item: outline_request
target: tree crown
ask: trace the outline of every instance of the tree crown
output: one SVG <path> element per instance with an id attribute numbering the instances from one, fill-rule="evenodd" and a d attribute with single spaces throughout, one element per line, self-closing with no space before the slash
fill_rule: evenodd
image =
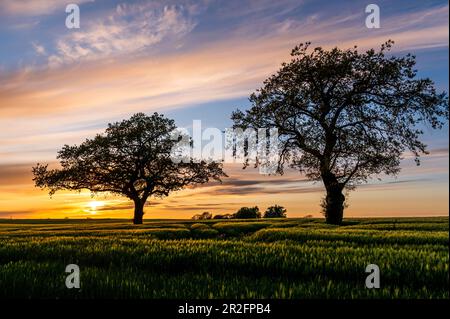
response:
<path id="1" fill-rule="evenodd" d="M 231 115 L 235 127 L 267 128 L 274 127 L 278 129 L 281 149 L 277 172 L 282 174 L 285 163 L 303 172 L 311 179 L 328 179 L 341 188 L 348 188 L 365 181 L 373 174 L 395 175 L 400 171 L 399 165 L 403 153 L 408 150 L 413 153 L 418 165 L 420 153 L 426 153 L 426 145 L 419 139 L 423 132 L 420 125 L 428 125 L 435 129 L 442 128 L 448 116 L 448 95 L 444 92 L 438 94 L 431 79 L 416 79 L 415 58 L 411 53 L 403 57 L 387 56 L 394 42 L 387 41 L 378 52 L 372 49 L 360 54 L 356 48 L 345 50 L 337 48 L 326 50 L 320 47 L 309 51 L 309 43 L 301 44 L 292 50 L 292 60 L 288 63 L 283 63 L 281 69 L 265 81 L 263 86 L 250 96 L 252 107 L 244 112 L 237 110 Z"/>
<path id="2" fill-rule="evenodd" d="M 226 175 L 222 170 L 222 164 L 213 162 L 209 163 L 203 162 L 174 163 L 171 158 L 171 151 L 178 141 L 174 136 L 176 127 L 174 121 L 156 113 L 150 116 L 138 112 L 129 119 L 114 123 L 109 125 L 105 132 L 85 141 L 79 145 L 66 145 L 57 153 L 61 168 L 49 170 L 48 165 L 37 164 L 33 169 L 34 179 L 36 186 L 50 189 L 50 195 L 61 189 L 72 190 L 89 189 L 92 193 L 105 192 L 127 196 L 131 199 L 143 202 L 150 196 L 165 197 L 171 192 L 192 184 L 207 183 L 210 179 L 219 180 Z"/>
<path id="3" fill-rule="evenodd" d="M 258 207 L 256 206 L 254 207 L 242 207 L 234 214 L 234 218 L 240 219 L 249 218 L 260 218 L 261 216 L 261 214 Z"/>
<path id="4" fill-rule="evenodd" d="M 287 210 L 282 206 L 276 205 L 268 207 L 264 214 L 263 218 L 285 218 Z"/>

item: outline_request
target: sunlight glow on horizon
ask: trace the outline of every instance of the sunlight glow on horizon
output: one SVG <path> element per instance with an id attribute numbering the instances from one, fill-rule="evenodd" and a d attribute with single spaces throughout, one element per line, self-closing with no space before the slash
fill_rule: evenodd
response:
<path id="1" fill-rule="evenodd" d="M 88 205 L 90 209 L 87 211 L 91 214 L 96 214 L 97 212 L 97 208 L 105 206 L 105 202 L 103 201 L 101 201 L 93 200 L 89 202 Z"/>

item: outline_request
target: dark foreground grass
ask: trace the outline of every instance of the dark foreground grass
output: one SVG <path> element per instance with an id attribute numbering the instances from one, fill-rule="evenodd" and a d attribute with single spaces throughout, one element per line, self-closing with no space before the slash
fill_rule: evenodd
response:
<path id="1" fill-rule="evenodd" d="M 448 218 L 409 218 L 405 219 L 358 219 L 346 221 L 345 226 L 337 227 L 326 225 L 319 219 L 283 219 L 255 221 L 234 220 L 230 221 L 149 221 L 140 226 L 131 225 L 128 221 L 109 220 L 95 221 L 22 221 L 0 220 L 0 297 L 48 298 L 448 298 L 449 279 L 448 275 L 449 255 Z M 381 289 L 365 289 L 365 267 L 370 263 L 379 265 L 381 273 Z M 66 289 L 65 284 L 65 266 L 74 263 L 81 268 L 81 289 Z"/>

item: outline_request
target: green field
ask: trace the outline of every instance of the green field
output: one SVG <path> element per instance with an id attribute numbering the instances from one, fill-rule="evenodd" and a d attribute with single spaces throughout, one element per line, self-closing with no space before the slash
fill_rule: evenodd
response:
<path id="1" fill-rule="evenodd" d="M 226 221 L 150 220 L 137 227 L 124 220 L 0 220 L 0 297 L 57 298 L 340 298 L 449 298 L 449 218 L 430 218 L 376 219 L 346 219 L 344 227 L 328 226 L 320 219 L 230 220 Z M 81 269 L 81 289 L 67 289 L 65 285 L 65 266 L 76 263 Z M 367 289 L 365 285 L 365 267 L 369 264 L 378 264 L 381 275 L 381 289 Z"/>

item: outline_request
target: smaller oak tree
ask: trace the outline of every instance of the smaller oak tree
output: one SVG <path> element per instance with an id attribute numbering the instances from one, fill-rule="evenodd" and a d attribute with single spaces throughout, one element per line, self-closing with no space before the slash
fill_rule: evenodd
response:
<path id="1" fill-rule="evenodd" d="M 174 121 L 156 113 L 150 116 L 138 112 L 129 119 L 109 125 L 104 134 L 99 134 L 92 139 L 88 139 L 78 146 L 65 145 L 58 153 L 61 168 L 49 170 L 48 165 L 37 164 L 33 169 L 35 186 L 42 188 L 48 188 L 52 196 L 57 190 L 76 190 L 89 189 L 93 194 L 104 192 L 126 196 L 134 202 L 134 224 L 143 224 L 144 206 L 149 196 L 162 197 L 168 196 L 172 191 L 180 190 L 189 185 L 206 183 L 211 179 L 219 181 L 226 176 L 222 169 L 222 163 L 189 160 L 179 163 L 172 160 L 173 151 L 177 146 L 181 138 L 177 133 Z"/>

